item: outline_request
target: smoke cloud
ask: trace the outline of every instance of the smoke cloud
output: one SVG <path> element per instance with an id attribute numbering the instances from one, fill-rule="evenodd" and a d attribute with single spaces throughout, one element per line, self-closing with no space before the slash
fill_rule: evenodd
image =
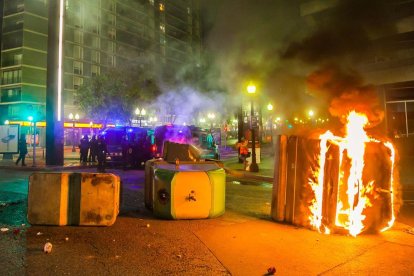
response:
<path id="1" fill-rule="evenodd" d="M 243 85 L 249 80 L 254 80 L 260 84 L 259 92 L 262 102 L 273 101 L 276 111 L 292 117 L 299 111 L 312 107 L 328 110 L 334 116 L 342 117 L 346 109 L 356 109 L 368 113 L 372 124 L 377 124 L 383 117 L 374 86 L 365 84 L 363 74 L 357 71 L 361 64 L 374 58 L 382 51 L 374 41 L 392 34 L 396 28 L 389 14 L 391 8 L 388 0 L 372 0 L 292 1 L 265 1 L 229 0 L 221 1 L 211 8 L 213 16 L 206 20 L 210 24 L 207 48 L 217 56 L 214 63 L 219 73 L 220 78 L 211 81 L 218 82 L 233 95 L 240 95 L 243 91 Z"/>
<path id="2" fill-rule="evenodd" d="M 355 71 L 351 69 L 347 70 L 338 66 L 330 64 L 323 67 L 311 73 L 307 79 L 307 86 L 310 93 L 316 97 L 322 99 L 326 102 L 330 103 L 329 110 L 331 115 L 340 119 L 342 123 L 346 123 L 346 116 L 349 112 L 354 110 L 367 115 L 371 127 L 375 126 L 381 122 L 385 116 L 381 106 L 375 86 L 371 85 L 367 85 L 363 83 L 363 78 Z"/>
<path id="3" fill-rule="evenodd" d="M 216 117 L 213 122 L 220 122 L 220 116 L 224 116 L 221 118 L 226 118 L 231 115 L 232 106 L 231 101 L 227 100 L 223 94 L 216 92 L 202 93 L 191 87 L 184 87 L 176 89 L 167 89 L 153 102 L 149 105 L 151 110 L 158 110 L 161 114 L 163 113 L 164 118 L 171 121 L 176 124 L 199 124 L 198 120 L 203 117 L 208 123 L 207 113 L 214 113 Z"/>

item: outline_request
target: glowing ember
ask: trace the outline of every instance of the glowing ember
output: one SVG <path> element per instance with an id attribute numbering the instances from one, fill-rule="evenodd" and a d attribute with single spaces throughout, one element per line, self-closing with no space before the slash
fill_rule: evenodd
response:
<path id="1" fill-rule="evenodd" d="M 393 184 L 393 172 L 395 155 L 395 151 L 391 143 L 387 142 L 382 144 L 390 151 L 391 167 L 391 177 L 388 189 L 375 189 L 375 185 L 374 180 L 369 180 L 363 179 L 365 147 L 367 142 L 382 143 L 382 142 L 369 137 L 366 133 L 364 129 L 368 122 L 367 116 L 353 111 L 347 116 L 346 137 L 341 137 L 335 136 L 329 131 L 320 136 L 320 152 L 318 158 L 318 167 L 314 172 L 313 178 L 309 182 L 314 193 L 314 197 L 309 208 L 311 212 L 309 219 L 312 226 L 318 230 L 327 234 L 331 232 L 328 226 L 323 223 L 323 214 L 322 209 L 324 197 L 324 171 L 329 143 L 339 146 L 339 168 L 335 220 L 335 226 L 347 230 L 350 235 L 355 236 L 365 230 L 364 220 L 366 219 L 365 208 L 372 206 L 371 199 L 375 198 L 375 193 L 382 192 L 390 193 L 391 207 L 394 203 Z M 392 210 L 391 217 L 387 227 L 381 230 L 383 231 L 391 227 L 395 221 L 394 211 Z"/>

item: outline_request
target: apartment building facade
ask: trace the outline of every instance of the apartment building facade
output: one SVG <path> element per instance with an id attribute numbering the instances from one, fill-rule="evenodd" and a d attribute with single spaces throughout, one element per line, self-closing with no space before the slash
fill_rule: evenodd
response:
<path id="1" fill-rule="evenodd" d="M 69 113 L 80 112 L 74 104 L 73 93 L 84 83 L 85 79 L 104 73 L 108 68 L 120 66 L 132 62 L 156 73 L 156 78 L 166 82 L 173 81 L 177 73 L 189 66 L 196 66 L 200 58 L 200 43 L 199 6 L 196 0 L 65 0 L 63 78 L 63 101 L 65 119 Z M 29 115 L 36 115 L 41 122 L 45 117 L 48 26 L 48 0 L 0 0 L 1 48 L 0 123 L 6 120 L 25 121 Z"/>

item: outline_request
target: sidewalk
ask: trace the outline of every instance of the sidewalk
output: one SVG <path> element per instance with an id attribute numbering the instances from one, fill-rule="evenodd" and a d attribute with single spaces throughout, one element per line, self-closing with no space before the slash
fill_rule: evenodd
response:
<path id="1" fill-rule="evenodd" d="M 274 172 L 274 156 L 271 147 L 267 147 L 262 149 L 260 159 L 258 163 L 259 171 L 257 172 L 252 172 L 244 170 L 244 164 L 240 163 L 239 162 L 236 150 L 230 150 L 230 154 L 222 158 L 222 162 L 227 173 L 231 176 L 238 178 L 245 178 L 260 181 L 269 182 L 273 182 Z"/>
<path id="2" fill-rule="evenodd" d="M 26 166 L 23 167 L 21 161 L 18 165 L 14 164 L 18 157 L 18 154 L 13 154 L 13 159 L 5 159 L 4 155 L 0 154 L 0 168 L 7 168 L 19 170 L 57 170 L 62 169 L 62 170 L 78 168 L 85 167 L 96 166 L 96 163 L 87 163 L 87 165 L 82 165 L 79 160 L 80 156 L 79 149 L 75 149 L 74 153 L 71 146 L 66 146 L 64 149 L 64 162 L 63 166 L 46 166 L 46 162 L 45 149 L 41 147 L 36 148 L 36 153 L 35 164 L 33 158 L 33 148 L 28 148 L 28 154 L 25 160 Z"/>

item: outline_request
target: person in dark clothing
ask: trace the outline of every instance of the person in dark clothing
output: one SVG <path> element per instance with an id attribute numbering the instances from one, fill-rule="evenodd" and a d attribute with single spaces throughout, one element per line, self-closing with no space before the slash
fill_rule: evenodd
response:
<path id="1" fill-rule="evenodd" d="M 25 161 L 26 154 L 28 153 L 26 139 L 25 134 L 21 134 L 18 144 L 18 147 L 19 155 L 18 159 L 17 159 L 15 164 L 18 165 L 19 162 L 22 161 L 22 166 L 26 166 Z"/>
<path id="2" fill-rule="evenodd" d="M 97 148 L 98 142 L 96 138 L 96 135 L 93 135 L 90 141 L 89 159 L 89 162 L 96 162 L 96 159 L 98 150 Z"/>
<path id="3" fill-rule="evenodd" d="M 105 163 L 107 151 L 107 148 L 106 143 L 103 136 L 100 135 L 98 138 L 97 147 L 97 152 L 98 166 L 97 168 L 98 172 L 105 172 Z"/>
<path id="4" fill-rule="evenodd" d="M 127 169 L 130 164 L 131 155 L 131 151 L 132 152 L 130 143 L 127 136 L 126 135 L 122 137 L 121 147 L 122 147 L 123 168 L 123 169 Z"/>
<path id="5" fill-rule="evenodd" d="M 89 147 L 89 140 L 87 135 L 83 135 L 85 136 L 81 139 L 79 147 L 80 149 L 80 162 L 83 162 L 81 163 L 86 164 L 88 155 Z"/>

